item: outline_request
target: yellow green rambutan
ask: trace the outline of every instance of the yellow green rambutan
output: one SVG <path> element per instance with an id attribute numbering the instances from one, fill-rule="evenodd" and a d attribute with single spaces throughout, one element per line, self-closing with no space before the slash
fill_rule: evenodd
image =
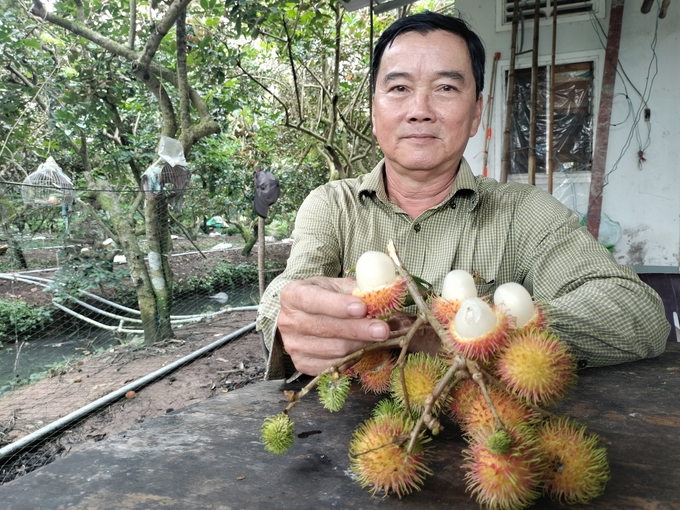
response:
<path id="1" fill-rule="evenodd" d="M 317 387 L 320 401 L 325 408 L 332 412 L 339 411 L 343 406 L 351 387 L 351 380 L 349 376 L 334 372 L 324 374 L 320 377 Z"/>
<path id="2" fill-rule="evenodd" d="M 376 415 L 365 422 L 354 433 L 349 449 L 351 470 L 357 477 L 358 481 L 362 487 L 371 486 L 371 491 L 374 495 L 381 492 L 386 496 L 390 493 L 394 493 L 399 497 L 420 489 L 426 476 L 432 473 L 425 463 L 425 450 L 422 445 L 428 440 L 421 435 L 412 452 L 408 454 L 407 447 L 410 433 L 415 423 L 404 414 L 388 413 Z"/>
<path id="3" fill-rule="evenodd" d="M 366 353 L 360 361 L 351 368 L 352 373 L 358 376 L 362 387 L 365 392 L 372 392 L 378 394 L 386 392 L 389 388 L 390 382 L 390 376 L 395 364 L 393 353 L 389 350 L 381 349 Z"/>
<path id="4" fill-rule="evenodd" d="M 444 360 L 438 357 L 433 357 L 423 352 L 416 352 L 406 355 L 404 367 L 404 378 L 410 409 L 419 413 L 423 411 L 426 403 L 426 399 L 433 391 L 439 381 L 448 369 Z M 405 406 L 404 388 L 401 381 L 400 370 L 394 368 L 390 380 L 390 391 L 393 398 L 403 406 Z M 431 410 L 435 416 L 446 400 L 440 397 Z"/>
<path id="5" fill-rule="evenodd" d="M 511 395 L 492 386 L 488 391 L 490 399 L 494 406 L 502 423 L 506 427 L 516 427 L 529 424 L 536 421 L 537 415 L 533 410 L 519 401 Z M 494 433 L 497 428 L 497 422 L 481 390 L 470 403 L 464 420 L 461 426 L 468 435 L 480 441 Z"/>
<path id="6" fill-rule="evenodd" d="M 576 366 L 564 343 L 547 330 L 532 329 L 517 331 L 499 355 L 496 361 L 496 372 L 501 380 L 507 385 L 510 390 L 520 398 L 534 405 L 547 405 L 563 397 L 576 380 Z"/>
<path id="7" fill-rule="evenodd" d="M 459 353 L 466 357 L 484 362 L 488 361 L 507 343 L 510 325 L 510 319 L 498 310 L 493 309 L 490 305 L 480 298 L 473 298 L 464 300 L 454 319 L 449 325 L 449 336 L 444 344 L 449 344 L 450 351 Z"/>
<path id="8" fill-rule="evenodd" d="M 609 465 L 605 447 L 601 446 L 597 435 L 587 433 L 586 427 L 564 417 L 554 417 L 547 420 L 537 429 L 540 443 L 547 456 L 548 467 L 543 491 L 553 499 L 569 504 L 585 503 L 602 494 L 610 475 Z"/>
<path id="9" fill-rule="evenodd" d="M 463 467 L 466 471 L 467 490 L 471 491 L 479 504 L 493 510 L 512 510 L 524 508 L 533 503 L 540 495 L 539 485 L 543 479 L 546 467 L 545 458 L 536 436 L 529 427 L 506 430 L 510 438 L 510 447 L 503 453 L 494 453 L 493 444 L 491 449 L 487 440 L 473 440 L 463 453 L 465 460 Z"/>
<path id="10" fill-rule="evenodd" d="M 262 426 L 261 433 L 261 441 L 267 451 L 279 455 L 283 454 L 293 445 L 294 441 L 295 429 L 294 424 L 287 413 L 281 413 L 275 416 L 266 418 Z"/>

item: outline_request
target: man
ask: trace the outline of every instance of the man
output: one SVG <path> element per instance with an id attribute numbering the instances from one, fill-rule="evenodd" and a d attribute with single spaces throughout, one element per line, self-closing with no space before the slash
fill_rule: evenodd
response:
<path id="1" fill-rule="evenodd" d="M 481 278 L 478 295 L 489 295 L 502 283 L 513 281 L 524 285 L 537 301 L 545 304 L 554 331 L 568 343 L 579 367 L 613 364 L 659 355 L 664 349 L 669 329 L 659 297 L 627 267 L 619 266 L 607 251 L 579 224 L 579 218 L 547 193 L 530 185 L 508 184 L 473 175 L 463 155 L 468 139 L 476 133 L 481 120 L 485 54 L 480 38 L 460 19 L 427 12 L 398 20 L 385 31 L 376 44 L 373 71 L 373 132 L 385 157 L 371 173 L 358 178 L 330 183 L 313 191 L 300 208 L 294 232 L 295 241 L 285 272 L 272 282 L 262 300 L 258 322 L 270 354 L 268 378 L 280 378 L 295 369 L 283 363 L 290 358 L 296 370 L 313 376 L 362 346 L 389 338 L 391 326 L 380 320 L 367 318 L 364 302 L 350 294 L 356 283 L 350 278 L 342 278 L 366 250 L 384 251 L 392 238 L 408 272 L 429 281 L 440 292 L 444 276 L 452 269 L 475 271 Z"/>

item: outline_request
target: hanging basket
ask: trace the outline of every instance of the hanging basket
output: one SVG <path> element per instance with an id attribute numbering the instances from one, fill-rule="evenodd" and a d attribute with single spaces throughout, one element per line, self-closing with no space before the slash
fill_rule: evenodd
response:
<path id="1" fill-rule="evenodd" d="M 41 207 L 62 206 L 64 204 L 70 205 L 75 201 L 76 195 L 75 190 L 72 182 L 61 169 L 52 157 L 48 157 L 45 163 L 41 164 L 37 170 L 29 175 L 22 183 L 22 198 L 24 204 Z"/>

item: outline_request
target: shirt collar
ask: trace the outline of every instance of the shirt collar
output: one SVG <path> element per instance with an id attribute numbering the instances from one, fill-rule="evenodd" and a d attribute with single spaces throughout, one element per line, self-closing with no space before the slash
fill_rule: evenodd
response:
<path id="1" fill-rule="evenodd" d="M 466 159 L 462 157 L 457 174 L 449 194 L 443 203 L 447 202 L 453 198 L 459 191 L 468 190 L 472 192 L 472 207 L 476 206 L 478 188 L 477 181 Z M 384 181 L 384 158 L 374 168 L 370 173 L 365 175 L 358 191 L 359 197 L 375 194 L 382 202 L 388 202 L 388 198 L 385 190 Z"/>

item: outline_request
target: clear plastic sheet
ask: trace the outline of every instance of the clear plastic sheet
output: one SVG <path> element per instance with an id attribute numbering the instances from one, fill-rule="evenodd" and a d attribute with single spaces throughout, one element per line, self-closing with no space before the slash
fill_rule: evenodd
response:
<path id="1" fill-rule="evenodd" d="M 592 78 L 592 66 L 590 62 L 557 66 L 555 68 L 553 145 L 556 162 L 554 172 L 565 171 L 589 171 L 591 166 L 592 146 L 592 99 L 593 95 Z M 513 123 L 511 133 L 510 174 L 527 173 L 528 169 L 530 122 L 531 116 L 531 69 L 515 70 L 515 86 L 513 108 Z M 548 68 L 540 66 L 536 124 L 536 173 L 545 173 L 547 168 L 547 148 L 549 101 L 549 79 Z"/>

